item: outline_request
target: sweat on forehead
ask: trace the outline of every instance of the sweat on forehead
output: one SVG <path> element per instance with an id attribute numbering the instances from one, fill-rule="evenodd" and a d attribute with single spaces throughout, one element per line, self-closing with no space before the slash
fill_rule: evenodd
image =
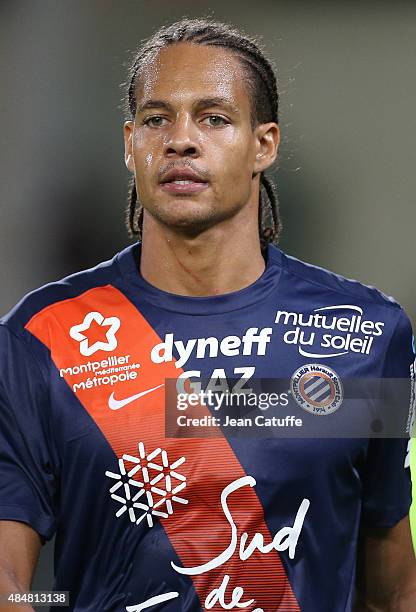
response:
<path id="1" fill-rule="evenodd" d="M 237 103 L 252 106 L 251 93 L 246 86 L 247 77 L 245 66 L 234 52 L 218 46 L 180 42 L 160 49 L 154 50 L 145 58 L 136 74 L 135 83 L 136 106 L 137 110 L 150 99 L 158 99 L 163 98 L 163 94 L 168 92 L 179 100 L 198 92 L 203 92 L 204 97 L 223 98 L 236 106 Z"/>

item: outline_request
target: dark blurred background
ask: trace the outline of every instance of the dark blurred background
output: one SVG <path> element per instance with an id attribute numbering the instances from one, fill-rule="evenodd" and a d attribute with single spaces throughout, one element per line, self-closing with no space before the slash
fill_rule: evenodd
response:
<path id="1" fill-rule="evenodd" d="M 234 23 L 252 34 L 260 34 L 278 69 L 281 97 L 280 124 L 284 136 L 276 175 L 285 230 L 280 244 L 288 253 L 375 286 L 398 299 L 416 324 L 414 241 L 416 222 L 415 120 L 416 96 L 416 4 L 411 2 L 287 2 L 260 0 L 250 3 L 215 1 L 207 2 L 124 0 L 0 0 L 0 78 L 1 88 L 0 209 L 0 312 L 5 313 L 22 295 L 42 284 L 109 258 L 128 242 L 123 222 L 129 176 L 123 160 L 121 89 L 131 51 L 158 26 L 185 16 L 209 16 Z M 33 588 L 48 588 L 52 579 L 52 543 L 44 548 Z"/>

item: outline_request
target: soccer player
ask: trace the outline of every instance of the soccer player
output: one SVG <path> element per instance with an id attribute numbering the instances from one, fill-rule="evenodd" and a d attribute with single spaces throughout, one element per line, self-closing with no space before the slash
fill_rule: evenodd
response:
<path id="1" fill-rule="evenodd" d="M 32 292 L 1 320 L 0 333 L 0 592 L 28 592 L 41 544 L 56 534 L 54 591 L 70 591 L 69 610 L 81 612 L 232 610 L 330 612 L 355 610 L 408 612 L 416 609 L 416 567 L 409 529 L 410 483 L 406 439 L 365 437 L 238 436 L 211 420 L 207 436 L 169 437 L 165 429 L 165 398 L 169 378 L 196 392 L 204 378 L 219 384 L 230 378 L 235 391 L 256 378 L 290 379 L 292 415 L 285 420 L 292 425 L 301 414 L 319 423 L 342 411 L 342 384 L 347 378 L 408 379 L 413 360 L 410 322 L 398 304 L 375 289 L 289 257 L 275 245 L 281 224 L 273 185 L 264 174 L 276 158 L 279 142 L 277 86 L 273 68 L 256 42 L 228 25 L 202 20 L 184 20 L 159 30 L 139 49 L 132 65 L 127 97 L 130 116 L 124 126 L 126 163 L 134 178 L 129 205 L 129 224 L 140 239 L 109 261 Z M 219 414 L 200 400 L 199 417 Z M 1 610 L 28 610 L 32 605 L 24 602 Z M 60 599 L 50 599 L 54 611 Z"/>

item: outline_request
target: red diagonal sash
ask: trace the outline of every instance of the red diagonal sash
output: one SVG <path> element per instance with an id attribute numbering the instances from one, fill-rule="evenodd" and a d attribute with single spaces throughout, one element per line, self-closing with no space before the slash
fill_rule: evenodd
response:
<path id="1" fill-rule="evenodd" d="M 138 444 L 143 443 L 147 453 L 159 448 L 166 450 L 171 463 L 184 456 L 186 460 L 178 469 L 186 478 L 186 486 L 179 495 L 188 500 L 188 504 L 175 504 L 173 514 L 160 519 L 171 543 L 184 567 L 193 567 L 203 565 L 223 552 L 230 545 L 231 529 L 222 509 L 220 501 L 223 489 L 232 482 L 246 475 L 238 459 L 224 437 L 197 439 L 165 438 L 165 420 L 164 387 L 160 388 L 117 410 L 111 410 L 107 404 L 111 393 L 117 398 L 124 398 L 164 383 L 166 378 L 175 378 L 182 372 L 173 362 L 154 364 L 150 357 L 152 348 L 162 341 L 143 316 L 120 291 L 109 285 L 90 290 L 75 298 L 56 303 L 46 308 L 31 319 L 25 328 L 50 349 L 53 361 L 71 388 L 90 379 L 88 385 L 75 387 L 76 396 L 94 420 L 119 459 L 125 454 L 138 458 Z M 299 609 L 278 553 L 274 550 L 265 554 L 257 550 L 245 561 L 240 560 L 237 547 L 233 556 L 220 567 L 191 577 L 203 607 L 206 598 L 212 589 L 219 587 L 225 575 L 230 575 L 226 600 L 230 601 L 233 589 L 238 586 L 245 590 L 240 603 L 253 599 L 254 603 L 243 609 L 250 610 L 260 608 L 267 612 Z M 83 322 L 89 312 L 98 312 L 106 319 L 117 317 L 120 321 L 120 328 L 114 333 L 118 344 L 113 351 L 98 350 L 89 356 L 80 354 L 80 342 L 69 335 L 70 328 Z M 228 499 L 228 505 L 239 533 L 247 531 L 250 541 L 256 532 L 263 534 L 265 545 L 273 540 L 264 519 L 263 509 L 254 488 L 245 486 L 233 492 Z M 130 372 L 137 372 L 136 377 L 110 385 L 97 383 L 97 372 L 121 366 L 102 367 L 102 361 L 119 358 L 127 364 L 141 364 Z M 104 327 L 101 340 L 106 341 L 110 326 Z M 218 603 L 210 609 L 224 610 Z M 95 337 L 88 339 L 91 346 L 97 341 Z M 129 520 L 126 514 L 117 520 Z M 113 503 L 109 495 L 109 505 Z"/>

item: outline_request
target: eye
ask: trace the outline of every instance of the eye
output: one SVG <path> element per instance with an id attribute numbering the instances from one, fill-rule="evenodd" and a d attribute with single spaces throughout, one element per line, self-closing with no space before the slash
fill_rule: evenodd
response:
<path id="1" fill-rule="evenodd" d="M 164 117 L 160 116 L 152 116 L 147 118 L 142 122 L 146 125 L 152 127 L 161 127 L 165 124 L 163 122 L 167 120 Z"/>
<path id="2" fill-rule="evenodd" d="M 229 122 L 223 117 L 219 115 L 209 115 L 203 119 L 203 122 L 208 122 L 208 124 L 212 127 L 221 127 L 228 124 Z"/>

